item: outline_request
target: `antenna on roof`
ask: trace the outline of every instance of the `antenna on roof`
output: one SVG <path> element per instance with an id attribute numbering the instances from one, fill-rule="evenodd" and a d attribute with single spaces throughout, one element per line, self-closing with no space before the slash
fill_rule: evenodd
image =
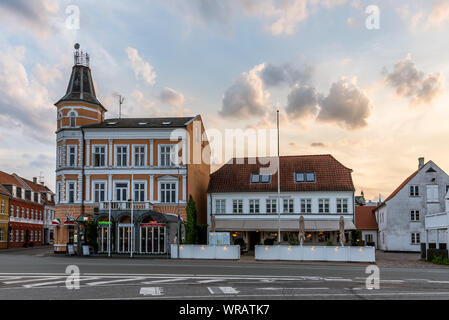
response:
<path id="1" fill-rule="evenodd" d="M 125 98 L 120 94 L 115 94 L 115 97 L 116 95 L 119 99 L 119 119 L 121 119 L 121 114 L 122 106 L 125 100 Z"/>

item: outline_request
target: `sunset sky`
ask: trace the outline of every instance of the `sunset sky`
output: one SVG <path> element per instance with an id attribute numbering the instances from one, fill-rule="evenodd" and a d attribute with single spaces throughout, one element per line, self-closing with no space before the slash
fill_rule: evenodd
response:
<path id="1" fill-rule="evenodd" d="M 376 199 L 380 193 L 384 198 L 418 167 L 418 158 L 422 156 L 449 172 L 449 101 L 447 92 L 449 73 L 449 1 L 352 0 L 187 0 L 113 1 L 0 0 L 0 170 L 30 178 L 43 174 L 48 185 L 54 187 L 56 110 L 53 104 L 64 95 L 73 63 L 73 45 L 77 42 L 89 53 L 98 99 L 108 108 L 107 118 L 117 117 L 118 112 L 117 93 L 125 96 L 124 117 L 178 116 L 202 114 L 207 129 L 248 128 L 263 130 L 275 127 L 277 108 L 281 114 L 281 153 L 285 155 L 308 154 L 331 154 L 354 171 L 353 178 L 358 193 L 363 189 L 368 199 Z M 379 28 L 368 29 L 365 21 L 373 22 L 369 5 L 379 8 Z M 73 28 L 74 14 L 74 6 L 79 9 L 79 29 Z"/>

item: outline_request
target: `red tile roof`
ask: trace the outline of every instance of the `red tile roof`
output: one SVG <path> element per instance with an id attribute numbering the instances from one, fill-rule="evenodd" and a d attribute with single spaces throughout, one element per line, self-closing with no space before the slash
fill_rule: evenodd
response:
<path id="1" fill-rule="evenodd" d="M 305 155 L 303 156 L 284 156 L 280 158 L 281 176 L 281 191 L 355 191 L 352 179 L 352 170 L 344 166 L 331 155 Z M 262 164 L 269 160 L 277 166 L 277 157 L 271 157 L 269 158 L 260 158 L 259 162 L 256 158 L 233 159 L 211 174 L 208 193 L 233 192 L 272 192 L 277 191 L 277 173 L 273 174 L 271 184 L 250 184 L 250 178 L 252 173 L 259 173 L 260 169 L 268 166 Z M 294 178 L 294 172 L 315 172 L 316 176 L 316 182 L 312 183 L 295 183 Z"/>
<path id="2" fill-rule="evenodd" d="M 0 171 L 0 184 L 7 185 L 13 185 L 18 186 L 22 188 L 25 187 L 23 184 L 12 175 L 8 174 L 4 172 Z"/>
<path id="3" fill-rule="evenodd" d="M 375 217 L 374 210 L 377 208 L 373 206 L 356 206 L 355 209 L 355 221 L 356 229 L 359 230 L 378 230 L 378 226 Z"/>

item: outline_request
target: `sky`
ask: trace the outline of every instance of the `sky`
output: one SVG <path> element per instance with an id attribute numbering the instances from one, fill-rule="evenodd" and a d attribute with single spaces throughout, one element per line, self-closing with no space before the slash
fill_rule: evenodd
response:
<path id="1" fill-rule="evenodd" d="M 352 170 L 357 194 L 363 190 L 367 199 L 385 198 L 404 180 L 417 169 L 419 156 L 432 161 L 449 173 L 449 151 L 447 147 L 449 106 L 447 94 L 449 65 L 449 0 L 400 1 L 395 0 L 138 0 L 130 2 L 109 0 L 0 0 L 0 170 L 26 177 L 43 176 L 47 185 L 53 188 L 55 177 L 56 102 L 64 95 L 73 63 L 73 45 L 77 43 L 90 54 L 93 77 L 98 98 L 108 110 L 107 118 L 118 117 L 118 94 L 125 97 L 122 113 L 124 117 L 179 116 L 202 115 L 207 130 L 217 132 L 238 129 L 260 133 L 276 127 L 276 110 L 280 111 L 280 155 L 330 154 Z M 226 150 L 214 154 L 214 169 L 230 158 L 232 148 L 226 140 L 213 139 L 212 148 Z M 275 155 L 275 148 L 265 149 L 261 147 L 258 154 Z"/>

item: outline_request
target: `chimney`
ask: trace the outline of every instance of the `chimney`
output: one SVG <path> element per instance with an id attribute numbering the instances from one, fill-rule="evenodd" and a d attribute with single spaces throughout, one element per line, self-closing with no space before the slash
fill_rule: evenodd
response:
<path id="1" fill-rule="evenodd" d="M 418 169 L 420 170 L 423 166 L 424 168 L 424 163 L 425 159 L 424 157 L 421 157 L 417 160 L 419 160 L 419 164 Z"/>
<path id="2" fill-rule="evenodd" d="M 36 184 L 37 184 L 37 177 L 33 177 L 33 183 Z"/>

